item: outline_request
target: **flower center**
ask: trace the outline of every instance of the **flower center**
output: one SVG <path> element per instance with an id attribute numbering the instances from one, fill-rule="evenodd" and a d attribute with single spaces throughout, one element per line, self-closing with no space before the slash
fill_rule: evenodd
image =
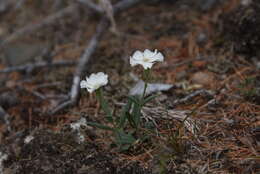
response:
<path id="1" fill-rule="evenodd" d="M 145 62 L 149 62 L 149 58 L 144 57 L 143 61 Z"/>
<path id="2" fill-rule="evenodd" d="M 98 84 L 94 84 L 93 87 L 95 89 L 96 89 L 100 86 Z"/>

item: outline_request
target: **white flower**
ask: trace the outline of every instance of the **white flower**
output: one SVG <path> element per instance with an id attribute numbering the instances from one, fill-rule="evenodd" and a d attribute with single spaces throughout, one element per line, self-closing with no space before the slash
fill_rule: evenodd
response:
<path id="1" fill-rule="evenodd" d="M 108 82 L 108 75 L 103 73 L 104 72 L 100 72 L 96 74 L 92 73 L 89 77 L 90 78 L 86 77 L 86 80 L 82 80 L 80 83 L 80 87 L 83 88 L 87 88 L 88 92 L 92 93 L 94 91 L 102 86 L 106 85 Z"/>
<path id="2" fill-rule="evenodd" d="M 155 62 L 162 62 L 164 60 L 164 56 L 159 52 L 155 49 L 155 51 L 153 52 L 147 49 L 145 49 L 144 52 L 139 51 L 135 51 L 133 55 L 134 56 L 130 56 L 130 62 L 131 66 L 142 65 L 144 69 L 147 69 L 152 67 Z"/>

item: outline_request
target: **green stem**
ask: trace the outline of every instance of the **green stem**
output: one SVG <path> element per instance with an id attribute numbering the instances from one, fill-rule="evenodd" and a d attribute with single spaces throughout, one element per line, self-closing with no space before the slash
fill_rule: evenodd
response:
<path id="1" fill-rule="evenodd" d="M 146 69 L 145 68 L 143 77 L 144 79 L 143 78 L 145 85 L 144 83 L 144 88 L 142 96 L 142 100 L 144 100 L 146 91 L 147 89 L 149 79 L 150 75 L 150 69 Z"/>
<path id="2" fill-rule="evenodd" d="M 143 93 L 142 96 L 142 100 L 144 100 L 146 91 L 148 85 L 147 82 L 145 82 L 144 87 Z"/>
<path id="3" fill-rule="evenodd" d="M 101 105 L 101 109 L 106 113 L 106 117 L 109 122 L 113 123 L 113 120 L 112 113 L 109 108 L 107 101 L 104 99 L 103 92 L 101 88 L 100 88 L 96 90 L 96 94 L 99 101 Z"/>

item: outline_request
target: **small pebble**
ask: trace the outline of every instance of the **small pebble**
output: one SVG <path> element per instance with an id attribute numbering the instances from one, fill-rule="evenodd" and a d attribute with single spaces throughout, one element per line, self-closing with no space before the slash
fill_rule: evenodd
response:
<path id="1" fill-rule="evenodd" d="M 208 38 L 206 34 L 202 32 L 200 33 L 198 34 L 200 35 L 198 35 L 196 40 L 199 45 L 205 44 Z"/>
<path id="2" fill-rule="evenodd" d="M 16 105 L 19 103 L 19 100 L 15 93 L 10 92 L 6 92 L 0 95 L 0 106 L 1 106 L 6 109 L 7 109 Z"/>
<path id="3" fill-rule="evenodd" d="M 198 72 L 194 74 L 193 74 L 191 78 L 191 80 L 193 83 L 205 86 L 209 86 L 213 84 L 214 82 L 214 78 L 213 74 L 205 72 Z"/>

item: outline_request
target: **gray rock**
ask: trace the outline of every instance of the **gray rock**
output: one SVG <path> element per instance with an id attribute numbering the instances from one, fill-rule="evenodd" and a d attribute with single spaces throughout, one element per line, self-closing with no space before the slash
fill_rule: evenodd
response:
<path id="1" fill-rule="evenodd" d="M 207 35 L 205 35 L 207 34 L 202 32 L 200 33 L 199 34 L 196 39 L 196 40 L 199 45 L 202 45 L 206 43 L 208 39 Z"/>
<path id="2" fill-rule="evenodd" d="M 218 2 L 218 0 L 200 0 L 200 4 L 198 5 L 200 5 L 200 9 L 204 11 L 207 11 L 213 8 Z"/>
<path id="3" fill-rule="evenodd" d="M 172 88 L 174 86 L 170 84 L 155 83 L 151 83 L 153 84 L 148 84 L 146 91 L 146 95 L 148 95 L 152 93 L 162 91 L 166 91 Z M 140 80 L 139 80 L 134 87 L 130 90 L 129 95 L 142 95 L 143 93 L 144 88 L 145 84 L 144 81 Z"/>
<path id="4" fill-rule="evenodd" d="M 6 92 L 0 95 L 0 106 L 1 106 L 6 109 L 7 109 L 16 105 L 19 103 L 19 100 L 16 94 L 11 92 Z"/>
<path id="5" fill-rule="evenodd" d="M 48 47 L 48 46 L 46 43 L 42 42 L 31 42 L 15 41 L 17 42 L 7 44 L 2 48 L 3 52 L 3 54 L 0 58 L 1 60 L 0 61 L 3 62 L 9 66 L 16 66 L 24 64 L 34 62 L 37 57 L 42 56 Z"/>

